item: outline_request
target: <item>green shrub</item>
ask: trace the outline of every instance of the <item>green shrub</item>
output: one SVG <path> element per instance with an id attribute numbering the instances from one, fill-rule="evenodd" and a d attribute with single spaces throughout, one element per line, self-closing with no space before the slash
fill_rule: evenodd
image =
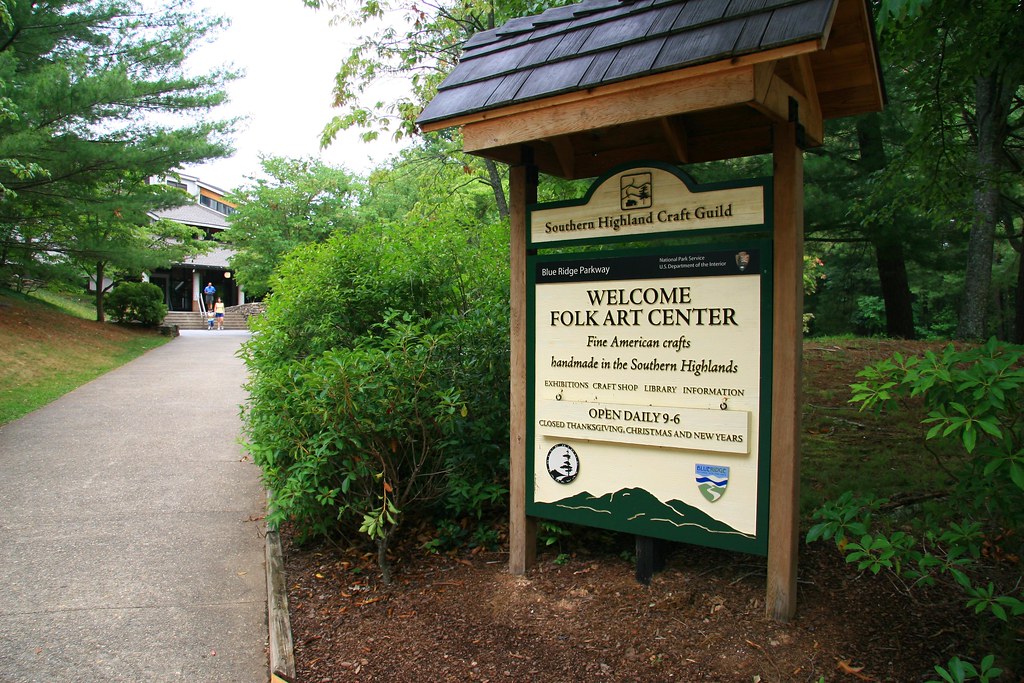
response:
<path id="1" fill-rule="evenodd" d="M 951 345 L 940 355 L 928 351 L 923 358 L 905 358 L 899 353 L 858 373 L 862 381 L 853 385 L 853 401 L 865 409 L 892 410 L 912 402 L 922 402 L 927 415 L 923 422 L 924 447 L 935 456 L 935 465 L 948 475 L 949 489 L 919 496 L 912 515 L 881 514 L 900 507 L 868 492 L 847 493 L 815 512 L 816 523 L 810 530 L 806 540 L 833 539 L 849 561 L 862 571 L 888 571 L 910 581 L 910 588 L 945 581 L 963 591 L 966 606 L 978 614 L 988 614 L 1004 626 L 996 640 L 1012 642 L 1018 618 L 1024 614 L 1024 595 L 1021 584 L 1020 538 L 1024 538 L 1024 347 L 998 343 L 994 338 L 982 347 L 958 351 Z M 993 557 L 1005 566 L 1003 571 L 993 571 Z"/>
<path id="2" fill-rule="evenodd" d="M 375 540 L 383 567 L 390 538 L 409 515 L 482 519 L 484 508 L 503 504 L 507 487 L 508 405 L 508 312 L 507 237 L 501 226 L 479 225 L 466 232 L 413 225 L 369 227 L 294 251 L 277 271 L 265 314 L 254 324 L 255 333 L 242 349 L 249 372 L 249 401 L 244 411 L 248 445 L 271 491 L 269 523 L 294 522 L 300 534 L 330 536 L 361 532 Z M 485 541 L 491 535 L 482 527 L 464 537 Z"/>
<path id="3" fill-rule="evenodd" d="M 941 677 L 942 681 L 931 681 L 927 683 L 962 683 L 976 679 L 981 683 L 987 683 L 1001 676 L 1003 670 L 994 666 L 995 656 L 987 655 L 976 668 L 972 663 L 961 660 L 958 656 L 951 658 L 947 668 L 937 664 L 934 669 Z"/>
<path id="4" fill-rule="evenodd" d="M 464 412 L 457 390 L 445 380 L 448 374 L 439 351 L 447 341 L 443 334 L 428 332 L 422 322 L 392 313 L 368 335 L 357 340 L 351 348 L 340 348 L 295 363 L 288 372 L 279 401 L 255 403 L 250 413 L 249 429 L 255 460 L 264 470 L 273 494 L 268 521 L 273 524 L 289 519 L 321 533 L 329 533 L 336 523 L 358 528 L 377 543 L 380 563 L 388 580 L 387 547 L 408 505 L 426 505 L 444 493 L 447 454 L 453 443 L 455 425 Z"/>
<path id="5" fill-rule="evenodd" d="M 112 318 L 123 323 L 137 321 L 147 326 L 155 326 L 160 324 L 166 316 L 167 308 L 164 302 L 164 294 L 160 287 L 151 283 L 141 282 L 127 282 L 119 285 L 105 296 L 105 308 Z"/>

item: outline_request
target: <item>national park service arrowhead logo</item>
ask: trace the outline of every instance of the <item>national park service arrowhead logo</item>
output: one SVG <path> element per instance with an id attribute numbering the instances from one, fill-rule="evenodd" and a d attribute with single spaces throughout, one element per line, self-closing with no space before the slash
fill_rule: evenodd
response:
<path id="1" fill-rule="evenodd" d="M 708 501 L 713 503 L 719 500 L 724 494 L 728 485 L 730 467 L 700 464 L 695 465 L 695 481 L 702 496 Z"/>
<path id="2" fill-rule="evenodd" d="M 741 272 L 744 272 L 750 263 L 751 258 L 749 252 L 743 251 L 739 251 L 735 256 L 735 261 L 738 268 Z"/>
<path id="3" fill-rule="evenodd" d="M 648 208 L 652 206 L 653 199 L 652 188 L 652 176 L 650 172 L 637 173 L 620 176 L 620 206 L 622 210 L 630 210 Z"/>

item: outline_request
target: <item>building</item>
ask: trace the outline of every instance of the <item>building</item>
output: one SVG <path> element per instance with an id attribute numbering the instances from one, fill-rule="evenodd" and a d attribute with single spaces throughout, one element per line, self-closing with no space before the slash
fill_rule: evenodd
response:
<path id="1" fill-rule="evenodd" d="M 206 254 L 202 254 L 172 265 L 169 269 L 159 269 L 149 274 L 148 281 L 160 287 L 164 293 L 168 311 L 198 311 L 203 290 L 209 282 L 216 288 L 216 294 L 229 306 L 245 303 L 244 291 L 235 284 L 229 265 L 229 259 L 234 251 L 224 246 L 217 246 Z M 161 182 L 186 191 L 196 201 L 178 207 L 151 212 L 153 218 L 167 219 L 199 228 L 205 232 L 207 239 L 213 239 L 215 235 L 228 227 L 227 218 L 236 208 L 226 200 L 224 191 L 193 176 L 180 173 L 176 176 L 154 181 Z"/>

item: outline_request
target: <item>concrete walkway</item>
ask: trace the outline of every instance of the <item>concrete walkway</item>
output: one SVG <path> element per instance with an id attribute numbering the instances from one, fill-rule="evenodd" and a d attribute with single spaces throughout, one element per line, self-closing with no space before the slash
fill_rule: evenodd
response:
<path id="1" fill-rule="evenodd" d="M 234 354 L 248 333 L 203 331 L 185 334 L 21 419 L 0 428 L 0 682 L 126 681 L 259 682 L 267 680 L 267 602 L 263 531 L 264 496 L 257 470 L 238 444 L 244 365 Z"/>

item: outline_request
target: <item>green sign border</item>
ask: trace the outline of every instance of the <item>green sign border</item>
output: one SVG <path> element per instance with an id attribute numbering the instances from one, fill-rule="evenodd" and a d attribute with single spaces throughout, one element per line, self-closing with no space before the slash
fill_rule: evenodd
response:
<path id="1" fill-rule="evenodd" d="M 769 515 L 769 489 L 771 466 L 771 408 L 773 341 L 773 242 L 769 239 L 746 239 L 723 243 L 714 243 L 676 247 L 532 255 L 527 256 L 527 369 L 526 442 L 527 446 L 526 479 L 526 512 L 530 516 L 725 549 L 763 555 L 767 554 Z M 742 249 L 759 251 L 761 286 L 761 318 L 759 424 L 757 483 L 758 500 L 754 536 L 721 536 L 690 527 L 674 529 L 675 533 L 665 533 L 665 527 L 642 521 L 611 518 L 607 515 L 562 509 L 551 503 L 536 502 L 534 498 L 535 470 L 535 430 L 536 296 L 536 273 L 538 264 L 586 260 L 616 259 L 634 256 L 668 256 L 694 254 L 711 251 L 730 251 Z"/>
<path id="2" fill-rule="evenodd" d="M 600 243 L 618 243 L 646 241 L 681 237 L 752 233 L 770 230 L 774 213 L 773 177 L 768 177 L 700 184 L 678 167 L 661 162 L 633 162 L 617 166 L 595 179 L 581 199 L 529 204 L 526 209 L 527 249 L 554 249 L 571 246 Z M 618 174 L 633 170 L 641 170 L 645 168 L 656 168 L 672 174 L 682 181 L 691 193 L 754 187 L 761 187 L 764 195 L 764 210 L 765 222 L 724 228 L 707 228 L 624 235 L 605 235 L 583 238 L 538 242 L 533 241 L 532 223 L 534 211 L 583 206 L 589 204 L 594 193 L 604 182 Z"/>

